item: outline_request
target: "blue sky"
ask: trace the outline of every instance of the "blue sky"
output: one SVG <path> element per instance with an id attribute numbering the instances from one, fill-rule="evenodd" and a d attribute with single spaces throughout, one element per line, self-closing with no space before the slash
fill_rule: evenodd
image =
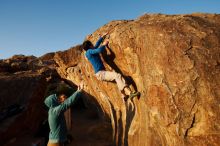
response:
<path id="1" fill-rule="evenodd" d="M 46 53 L 67 49 L 78 44 L 82 43 L 86 35 L 91 33 L 103 25 L 113 20 L 130 19 L 134 19 L 146 13 L 182 14 L 186 14 L 195 12 L 212 13 L 220 13 L 220 0 L 108 0 L 110 1 L 104 0 L 0 0 L 0 58 L 2 59 L 10 57 L 15 54 L 19 54 L 40 56 Z"/>

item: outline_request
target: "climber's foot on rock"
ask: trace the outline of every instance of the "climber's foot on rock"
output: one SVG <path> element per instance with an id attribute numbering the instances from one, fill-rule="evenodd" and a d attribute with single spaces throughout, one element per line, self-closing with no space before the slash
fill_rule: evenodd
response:
<path id="1" fill-rule="evenodd" d="M 135 91 L 133 92 L 129 95 L 129 98 L 132 98 L 137 96 L 139 100 L 141 94 L 139 93 L 141 92 Z"/>

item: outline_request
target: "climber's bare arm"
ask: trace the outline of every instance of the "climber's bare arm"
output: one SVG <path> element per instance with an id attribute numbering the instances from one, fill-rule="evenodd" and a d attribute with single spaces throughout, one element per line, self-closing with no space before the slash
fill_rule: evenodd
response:
<path id="1" fill-rule="evenodd" d="M 108 46 L 109 40 L 107 39 L 103 42 L 103 46 L 109 47 Z"/>
<path id="2" fill-rule="evenodd" d="M 108 32 L 104 33 L 100 36 L 103 38 L 105 38 L 108 34 Z"/>

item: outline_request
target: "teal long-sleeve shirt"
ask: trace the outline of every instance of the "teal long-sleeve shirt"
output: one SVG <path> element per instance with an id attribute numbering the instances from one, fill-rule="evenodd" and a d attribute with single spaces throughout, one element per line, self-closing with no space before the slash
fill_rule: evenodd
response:
<path id="1" fill-rule="evenodd" d="M 103 46 L 99 47 L 101 43 L 104 40 L 102 39 L 104 38 L 100 37 L 95 46 L 93 47 L 95 48 L 91 48 L 87 50 L 85 55 L 92 65 L 94 70 L 95 70 L 95 74 L 96 73 L 101 70 L 105 70 L 105 68 L 102 61 L 100 55 L 98 54 L 105 50 L 105 47 L 107 46 Z"/>
<path id="2" fill-rule="evenodd" d="M 57 143 L 64 142 L 66 141 L 67 133 L 67 128 L 65 119 L 64 114 L 65 111 L 72 105 L 75 100 L 81 93 L 80 91 L 76 91 L 76 92 L 64 101 L 63 103 L 59 104 L 57 99 L 57 95 L 55 94 L 51 95 L 46 98 L 44 102 L 49 109 L 48 114 L 48 119 L 50 130 L 49 137 L 49 141 L 52 143 Z"/>

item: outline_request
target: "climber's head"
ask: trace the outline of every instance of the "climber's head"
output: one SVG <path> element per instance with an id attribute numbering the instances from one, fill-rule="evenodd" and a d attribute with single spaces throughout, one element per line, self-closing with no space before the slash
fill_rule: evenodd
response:
<path id="1" fill-rule="evenodd" d="M 91 41 L 87 40 L 83 42 L 82 47 L 86 52 L 88 49 L 94 48 L 93 47 L 93 43 L 92 45 Z"/>
<path id="2" fill-rule="evenodd" d="M 62 94 L 58 96 L 58 101 L 59 103 L 63 103 L 67 98 L 68 97 L 64 94 Z"/>
<path id="3" fill-rule="evenodd" d="M 63 82 L 61 84 L 60 82 L 57 86 L 56 91 L 57 99 L 59 103 L 63 103 L 67 98 L 68 97 L 72 95 L 74 91 L 71 87 Z"/>
<path id="4" fill-rule="evenodd" d="M 61 94 L 57 96 L 56 94 L 53 94 L 49 96 L 45 99 L 44 104 L 45 102 L 45 104 L 48 108 L 52 108 L 57 106 L 64 102 L 67 98 L 68 97 L 64 94 Z"/>

